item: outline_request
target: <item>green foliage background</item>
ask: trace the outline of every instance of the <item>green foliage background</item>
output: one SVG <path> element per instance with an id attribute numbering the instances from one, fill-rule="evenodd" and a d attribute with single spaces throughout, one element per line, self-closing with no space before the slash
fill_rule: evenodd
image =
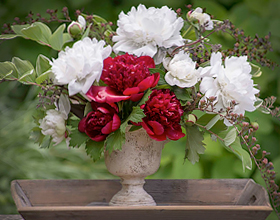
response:
<path id="1" fill-rule="evenodd" d="M 40 149 L 28 138 L 33 124 L 32 116 L 36 107 L 36 88 L 27 87 L 15 82 L 9 83 L 0 83 L 0 214 L 10 214 L 17 213 L 10 192 L 10 182 L 15 179 L 75 179 L 116 178 L 107 172 L 103 160 L 93 164 L 90 158 L 86 156 L 84 149 L 67 149 L 63 144 L 49 149 Z M 65 6 L 69 7 L 70 15 L 74 19 L 74 10 L 79 9 L 102 16 L 108 20 L 115 22 L 120 11 L 128 12 L 132 5 L 136 6 L 140 3 L 150 6 L 160 7 L 166 5 L 174 9 L 181 8 L 185 11 L 185 5 L 191 4 L 195 7 L 207 7 L 207 12 L 213 14 L 218 20 L 229 19 L 235 23 L 237 27 L 245 30 L 245 34 L 254 36 L 256 32 L 261 38 L 271 32 L 271 40 L 274 51 L 268 56 L 277 63 L 280 59 L 280 0 L 274 0 L 149 0 L 105 0 L 101 1 L 91 0 L 55 0 L 41 1 L 27 0 L 23 1 L 15 0 L 0 0 L 0 25 L 13 22 L 14 17 L 25 18 L 30 11 L 46 16 L 45 9 L 56 9 L 60 10 Z M 195 179 L 200 178 L 253 178 L 256 182 L 263 184 L 260 174 L 255 168 L 250 171 L 243 172 L 241 160 L 224 150 L 218 143 L 211 141 L 209 137 L 205 136 L 206 149 L 205 154 L 201 156 L 200 162 L 194 165 L 184 160 L 184 141 L 172 142 L 166 145 L 163 151 L 161 166 L 158 172 L 149 178 Z M 261 125 L 256 136 L 263 149 L 271 152 L 270 158 L 273 162 L 278 173 L 277 182 L 280 183 L 280 121 L 269 116 L 256 112 L 249 115 Z M 0 61 L 10 60 L 14 56 L 31 60 L 34 64 L 37 54 L 41 53 L 49 57 L 55 56 L 52 51 L 31 41 L 20 39 L 15 39 L 0 44 Z M 280 79 L 279 66 L 272 70 L 263 67 L 263 75 L 255 81 L 261 86 L 261 97 L 272 95 L 280 98 Z M 226 47 L 232 47 L 231 43 L 223 43 L 230 38 L 220 35 L 212 39 L 221 43 Z M 271 214 L 269 218 L 271 220 L 276 218 L 275 214 Z"/>

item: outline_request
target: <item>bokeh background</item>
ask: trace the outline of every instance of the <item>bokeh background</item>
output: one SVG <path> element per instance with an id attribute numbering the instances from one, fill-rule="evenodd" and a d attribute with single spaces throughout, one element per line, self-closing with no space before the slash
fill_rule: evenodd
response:
<path id="1" fill-rule="evenodd" d="M 28 87 L 15 82 L 5 82 L 0 84 L 0 214 L 16 214 L 17 212 L 10 193 L 10 182 L 15 179 L 97 179 L 115 178 L 107 172 L 103 160 L 93 163 L 85 153 L 84 149 L 67 149 L 64 144 L 48 149 L 41 149 L 28 138 L 33 125 L 32 117 L 37 103 L 36 96 L 37 92 L 36 88 Z M 39 13 L 43 16 L 47 16 L 46 9 L 57 9 L 61 11 L 64 6 L 68 7 L 71 18 L 75 18 L 74 13 L 76 9 L 83 9 L 87 12 L 99 15 L 115 23 L 118 15 L 121 11 L 128 12 L 132 6 L 136 6 L 140 3 L 150 6 L 160 7 L 166 5 L 174 9 L 181 8 L 183 12 L 187 11 L 185 5 L 191 4 L 195 7 L 207 8 L 207 12 L 214 15 L 217 20 L 229 19 L 238 27 L 244 30 L 246 35 L 258 34 L 261 38 L 271 32 L 271 41 L 274 51 L 270 53 L 269 58 L 280 64 L 280 0 L 141 0 L 104 0 L 100 1 L 94 0 L 44 0 L 40 1 L 28 0 L 0 0 L 0 27 L 5 23 L 13 23 L 15 16 L 24 19 L 31 10 L 35 14 Z M 241 161 L 232 154 L 223 149 L 218 143 L 212 142 L 207 135 L 205 139 L 206 147 L 205 155 L 201 155 L 200 162 L 194 165 L 184 161 L 184 141 L 167 144 L 163 151 L 161 166 L 158 172 L 149 178 L 197 179 L 202 178 L 252 178 L 260 184 L 264 184 L 259 172 L 254 168 L 243 173 Z M 278 174 L 276 181 L 280 184 L 280 121 L 257 111 L 249 115 L 261 125 L 256 135 L 261 147 L 272 153 L 269 157 L 273 162 Z M 14 56 L 31 60 L 34 65 L 38 52 L 50 57 L 54 55 L 50 50 L 31 41 L 20 39 L 14 39 L 0 44 L 0 62 L 10 60 Z M 280 98 L 280 67 L 274 69 L 262 68 L 263 75 L 254 81 L 260 85 L 262 98 L 272 95 Z M 230 39 L 225 36 L 219 35 L 212 38 L 217 42 L 229 41 L 223 47 L 232 47 Z M 271 213 L 269 220 L 276 219 L 275 213 Z"/>

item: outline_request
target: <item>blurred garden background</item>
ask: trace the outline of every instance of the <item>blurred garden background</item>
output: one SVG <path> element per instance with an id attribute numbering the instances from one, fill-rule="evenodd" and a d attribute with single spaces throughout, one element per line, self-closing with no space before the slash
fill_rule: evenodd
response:
<path id="1" fill-rule="evenodd" d="M 27 87 L 15 82 L 2 82 L 0 86 L 0 214 L 16 214 L 17 212 L 10 193 L 10 182 L 15 179 L 98 179 L 115 178 L 107 172 L 103 160 L 95 163 L 88 157 L 83 149 L 68 149 L 64 144 L 48 149 L 41 149 L 28 138 L 33 125 L 32 116 L 37 105 L 36 88 Z M 57 9 L 61 11 L 64 6 L 68 7 L 71 18 L 75 19 L 74 13 L 76 9 L 82 9 L 87 12 L 99 15 L 115 23 L 118 15 L 121 11 L 128 12 L 132 6 L 137 6 L 140 2 L 148 7 L 152 6 L 159 7 L 166 5 L 174 9 L 181 8 L 184 13 L 187 11 L 185 5 L 190 4 L 196 7 L 206 8 L 208 13 L 215 15 L 215 19 L 221 20 L 230 19 L 236 26 L 245 31 L 245 35 L 253 36 L 257 33 L 261 38 L 271 32 L 271 41 L 274 51 L 270 53 L 269 58 L 280 64 L 280 0 L 141 0 L 104 0 L 100 1 L 94 0 L 51 0 L 45 1 L 23 0 L 0 0 L 0 25 L 14 22 L 14 17 L 24 20 L 31 10 L 35 15 L 39 13 L 43 16 L 47 16 L 46 9 Z M 253 178 L 257 183 L 263 184 L 259 171 L 254 168 L 243 173 L 241 161 L 235 156 L 227 151 L 217 142 L 212 142 L 208 136 L 205 137 L 206 149 L 205 154 L 200 156 L 200 162 L 194 165 L 184 160 L 184 141 L 167 144 L 163 151 L 161 166 L 158 172 L 149 178 L 189 179 L 210 178 Z M 261 125 L 256 136 L 263 149 L 271 153 L 270 157 L 278 173 L 276 181 L 280 184 L 280 121 L 257 111 L 249 114 Z M 31 41 L 20 39 L 13 39 L 0 44 L 0 62 L 10 60 L 14 56 L 35 62 L 36 58 L 39 53 L 49 57 L 55 55 L 49 49 Z M 274 69 L 262 68 L 263 75 L 254 81 L 260 85 L 262 98 L 273 95 L 279 98 L 276 104 L 280 105 L 280 67 Z M 224 47 L 233 47 L 229 37 L 219 34 L 212 38 L 217 42 L 221 42 Z M 271 214 L 269 220 L 275 219 L 276 215 Z M 224 43 L 226 38 L 229 43 Z"/>

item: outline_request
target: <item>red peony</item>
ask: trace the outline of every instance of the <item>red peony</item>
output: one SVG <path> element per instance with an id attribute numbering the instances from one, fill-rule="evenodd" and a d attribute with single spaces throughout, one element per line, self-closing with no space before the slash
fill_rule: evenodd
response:
<path id="1" fill-rule="evenodd" d="M 121 124 L 121 121 L 118 115 L 117 116 L 118 111 L 117 106 L 104 103 L 91 102 L 91 104 L 93 111 L 89 112 L 86 117 L 83 118 L 79 123 L 78 128 L 80 132 L 84 132 L 85 133 L 93 140 L 98 142 L 101 141 L 105 140 L 108 135 L 119 128 Z"/>
<path id="2" fill-rule="evenodd" d="M 181 117 L 183 114 L 183 110 L 181 105 L 179 101 L 176 97 L 174 93 L 167 89 L 160 90 L 153 90 L 150 96 L 148 101 L 140 107 L 144 110 L 146 117 L 142 119 L 141 125 L 146 131 L 151 138 L 160 141 L 166 140 L 166 138 L 173 140 L 177 140 L 185 136 L 185 135 L 182 131 L 180 123 Z"/>
<path id="3" fill-rule="evenodd" d="M 99 86 L 92 86 L 87 93 L 87 96 L 93 100 L 101 103 L 108 102 L 106 103 L 116 102 L 129 99 L 133 101 L 139 101 L 142 97 L 144 91 L 148 89 L 156 86 L 160 78 L 159 73 L 150 74 L 149 68 L 155 68 L 154 60 L 150 56 L 145 56 L 137 57 L 133 55 L 125 54 L 126 55 L 121 55 L 114 58 L 109 57 L 104 60 L 104 65 L 102 74 L 101 79 L 108 85 L 107 87 Z"/>

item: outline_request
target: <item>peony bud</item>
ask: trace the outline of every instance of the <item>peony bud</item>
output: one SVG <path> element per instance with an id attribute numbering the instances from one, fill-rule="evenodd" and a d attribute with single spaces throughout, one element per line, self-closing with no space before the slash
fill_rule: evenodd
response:
<path id="1" fill-rule="evenodd" d="M 190 114 L 186 116 L 185 119 L 185 123 L 187 126 L 191 126 L 195 124 L 197 120 L 197 116 L 193 114 Z"/>
<path id="2" fill-rule="evenodd" d="M 68 26 L 67 30 L 70 35 L 74 38 L 78 37 L 80 35 L 84 32 L 86 24 L 86 23 L 85 19 L 81 16 L 79 16 L 78 19 L 78 21 L 74 21 Z"/>
<path id="3" fill-rule="evenodd" d="M 260 125 L 256 122 L 252 122 L 251 125 L 254 130 L 258 130 L 259 126 Z"/>

